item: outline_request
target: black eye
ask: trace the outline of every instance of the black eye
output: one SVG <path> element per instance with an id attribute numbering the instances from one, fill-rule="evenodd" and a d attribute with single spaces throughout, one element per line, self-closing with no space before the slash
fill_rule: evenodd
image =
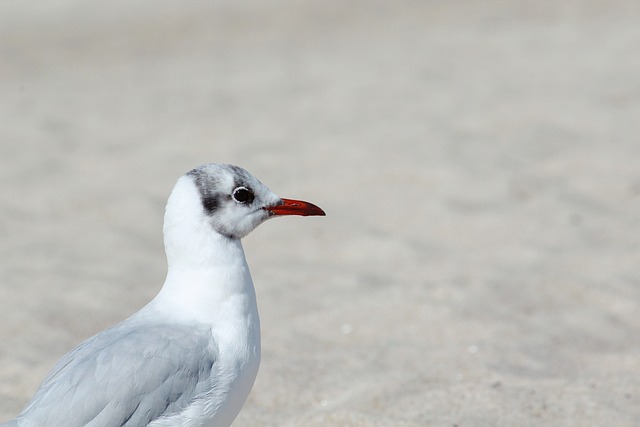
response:
<path id="1" fill-rule="evenodd" d="M 248 204 L 252 203 L 254 199 L 254 195 L 252 191 L 249 189 L 245 187 L 239 187 L 234 190 L 233 194 L 233 198 L 238 202 L 244 204 Z"/>

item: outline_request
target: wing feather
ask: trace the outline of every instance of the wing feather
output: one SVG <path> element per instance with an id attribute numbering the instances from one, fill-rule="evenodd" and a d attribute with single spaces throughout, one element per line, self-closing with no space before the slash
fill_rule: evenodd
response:
<path id="1" fill-rule="evenodd" d="M 170 416 L 183 410 L 199 396 L 211 388 L 211 372 L 215 367 L 217 351 L 210 328 L 162 324 L 147 324 L 128 321 L 107 330 L 86 341 L 64 356 L 55 367 L 19 417 L 22 426 L 55 427 L 143 427 L 161 416 Z"/>

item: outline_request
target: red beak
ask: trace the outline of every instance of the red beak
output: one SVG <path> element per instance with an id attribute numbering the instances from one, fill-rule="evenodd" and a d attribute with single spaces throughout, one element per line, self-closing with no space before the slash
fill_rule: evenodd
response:
<path id="1" fill-rule="evenodd" d="M 281 201 L 283 203 L 277 205 L 264 208 L 272 215 L 276 215 L 280 216 L 285 215 L 314 216 L 326 216 L 325 212 L 317 206 L 308 202 L 298 200 L 286 199 L 282 198 Z"/>

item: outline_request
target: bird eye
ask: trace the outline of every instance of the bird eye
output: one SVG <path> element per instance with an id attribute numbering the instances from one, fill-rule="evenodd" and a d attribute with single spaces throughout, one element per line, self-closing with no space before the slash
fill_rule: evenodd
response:
<path id="1" fill-rule="evenodd" d="M 248 204 L 252 203 L 254 199 L 254 195 L 252 191 L 249 189 L 245 187 L 239 187 L 234 190 L 233 194 L 233 198 L 238 202 L 244 204 Z"/>

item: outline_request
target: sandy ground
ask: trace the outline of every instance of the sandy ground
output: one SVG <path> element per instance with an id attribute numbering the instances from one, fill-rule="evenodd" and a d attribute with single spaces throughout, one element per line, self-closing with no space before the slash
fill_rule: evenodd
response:
<path id="1" fill-rule="evenodd" d="M 327 210 L 327 218 L 291 218 L 266 223 L 244 241 L 257 290 L 263 326 L 263 361 L 254 390 L 234 426 L 640 426 L 640 2 L 631 1 L 394 1 L 270 1 L 114 1 L 97 4 L 70 0 L 39 2 L 4 0 L 0 5 L 0 420 L 17 414 L 57 359 L 80 341 L 136 311 L 160 289 L 165 271 L 161 226 L 164 202 L 177 176 L 199 164 L 213 161 L 241 164 L 282 196 L 312 200 Z"/>

